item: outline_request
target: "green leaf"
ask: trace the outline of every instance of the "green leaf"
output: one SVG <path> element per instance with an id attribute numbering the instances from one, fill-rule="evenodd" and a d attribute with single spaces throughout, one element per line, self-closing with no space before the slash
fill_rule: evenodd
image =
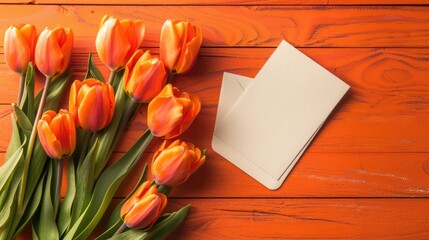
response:
<path id="1" fill-rule="evenodd" d="M 18 164 L 22 158 L 23 154 L 23 146 L 21 146 L 3 165 L 0 169 L 0 193 L 4 191 L 8 186 L 9 181 L 11 178 Z"/>
<path id="2" fill-rule="evenodd" d="M 26 209 L 24 214 L 21 220 L 20 221 L 18 229 L 16 230 L 14 236 L 11 238 L 15 239 L 17 238 L 19 234 L 24 228 L 31 219 L 35 212 L 38 210 L 40 203 L 43 191 L 44 179 L 46 173 L 44 172 L 41 177 L 37 186 L 30 202 L 30 204 Z"/>
<path id="3" fill-rule="evenodd" d="M 32 130 L 33 125 L 32 124 L 26 115 L 17 105 L 13 104 L 14 109 L 17 119 L 17 121 L 21 129 L 26 133 L 27 137 L 28 138 L 29 138 Z"/>
<path id="4" fill-rule="evenodd" d="M 72 72 L 73 71 L 69 70 L 59 75 L 51 81 L 50 86 L 48 90 L 48 95 L 46 101 L 45 108 L 44 106 L 44 111 L 51 110 L 57 110 L 60 101 L 63 95 L 64 91 L 67 87 L 70 79 L 72 75 Z M 42 88 L 39 93 L 37 95 L 34 102 L 35 102 L 35 109 L 37 109 L 40 103 L 41 97 L 43 90 Z"/>
<path id="5" fill-rule="evenodd" d="M 5 157 L 6 161 L 20 148 L 21 144 L 20 134 L 19 129 L 16 118 L 15 117 L 12 113 L 11 115 L 12 125 L 12 134 Z"/>
<path id="6" fill-rule="evenodd" d="M 57 220 L 58 227 L 60 235 L 61 236 L 67 229 L 70 225 L 71 217 L 71 212 L 75 195 L 76 193 L 76 184 L 75 171 L 74 162 L 72 158 L 68 158 L 68 170 L 67 174 L 68 178 L 67 177 L 68 183 L 68 187 L 66 195 L 60 209 L 59 216 Z"/>
<path id="7" fill-rule="evenodd" d="M 192 205 L 188 205 L 175 212 L 170 214 L 166 217 L 156 223 L 153 227 L 146 231 L 140 230 L 131 229 L 120 234 L 114 236 L 109 240 L 161 240 L 167 237 L 180 226 L 185 219 L 191 206 Z"/>
<path id="8" fill-rule="evenodd" d="M 48 172 L 46 176 L 44 190 L 42 198 L 40 213 L 40 217 L 37 221 L 37 229 L 36 227 L 37 236 L 41 239 L 48 239 L 52 240 L 59 239 L 58 230 L 55 221 L 55 217 L 53 204 L 51 191 L 53 171 L 54 171 L 53 161 L 51 161 L 48 166 Z"/>
<path id="9" fill-rule="evenodd" d="M 91 199 L 87 207 L 76 223 L 72 227 L 68 233 L 64 237 L 65 240 L 70 239 L 83 240 L 87 238 L 96 226 L 105 212 L 116 191 L 124 179 L 131 169 L 138 161 L 153 138 L 153 136 L 148 129 L 143 135 L 131 148 L 124 156 L 109 167 L 100 175 L 100 177 L 96 183 Z"/>
<path id="10" fill-rule="evenodd" d="M 116 207 L 113 211 L 107 225 L 107 230 L 102 234 L 95 239 L 98 240 L 106 240 L 113 236 L 117 229 L 122 225 L 123 221 L 120 216 L 120 210 L 122 206 L 135 192 L 141 184 L 145 181 L 146 181 L 147 171 L 147 164 L 145 164 L 144 168 L 140 177 L 137 183 L 134 188 L 125 199 L 122 200 Z"/>
<path id="11" fill-rule="evenodd" d="M 89 56 L 87 70 L 85 78 L 86 79 L 90 78 L 94 78 L 102 82 L 106 82 L 105 81 L 101 73 L 96 66 L 93 61 L 92 55 L 92 51 L 91 53 L 90 51 Z"/>
<path id="12" fill-rule="evenodd" d="M 101 131 L 96 133 L 95 136 L 100 142 L 100 146 L 96 161 L 94 178 L 96 179 L 99 177 L 115 147 L 114 142 L 117 135 L 118 128 L 123 114 L 124 108 L 124 103 L 127 96 L 121 87 L 121 90 L 117 92 L 115 96 L 115 109 L 114 113 L 113 118 L 110 123 L 106 128 Z"/>
<path id="13" fill-rule="evenodd" d="M 78 169 L 76 175 L 76 185 L 79 186 L 76 190 L 76 194 L 74 200 L 74 204 L 72 213 L 71 224 L 74 224 L 84 210 L 89 201 L 91 197 L 90 194 L 92 190 L 94 183 L 94 164 L 96 155 L 95 155 L 98 149 L 99 144 L 97 140 L 85 157 L 82 163 L 79 163 Z"/>
<path id="14" fill-rule="evenodd" d="M 31 63 L 30 65 L 29 63 L 27 70 L 26 75 L 25 81 L 26 80 L 25 96 L 25 100 L 23 101 L 22 101 L 26 107 L 26 114 L 30 122 L 34 122 L 35 117 L 34 100 L 34 94 L 35 76 L 35 72 L 34 68 Z M 25 107 L 21 107 L 22 110 Z"/>

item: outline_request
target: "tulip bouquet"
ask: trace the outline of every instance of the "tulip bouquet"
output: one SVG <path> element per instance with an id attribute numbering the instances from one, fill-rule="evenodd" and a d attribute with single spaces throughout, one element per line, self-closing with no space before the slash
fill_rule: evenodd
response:
<path id="1" fill-rule="evenodd" d="M 12 120 L 13 130 L 3 165 L 0 169 L 0 239 L 15 239 L 30 221 L 33 239 L 86 239 L 91 236 L 97 239 L 163 239 L 181 224 L 187 215 L 189 205 L 172 213 L 164 213 L 172 187 L 183 184 L 205 161 L 205 153 L 191 143 L 177 139 L 191 124 L 200 111 L 201 105 L 197 96 L 179 90 L 171 84 L 174 75 L 188 72 L 196 59 L 202 40 L 201 30 L 187 21 L 167 20 L 162 27 L 160 41 L 160 58 L 154 57 L 148 52 L 141 49 L 146 27 L 142 21 L 120 20 L 106 15 L 102 20 L 96 39 L 96 47 L 99 58 L 111 70 L 107 83 L 89 55 L 87 75 L 82 79 L 70 83 L 72 72 L 68 69 L 73 46 L 73 31 L 66 28 L 45 29 L 37 37 L 36 28 L 30 24 L 9 27 L 5 33 L 4 48 L 7 65 L 21 76 L 17 102 L 13 106 Z M 145 167 L 134 189 L 112 212 L 104 232 L 98 236 L 94 236 L 93 231 L 105 213 L 115 193 L 125 178 L 141 158 L 146 148 L 155 137 L 165 139 L 154 155 L 149 168 Z M 140 107 L 147 107 L 148 128 L 123 156 L 112 164 L 107 163 L 124 130 Z M 45 76 L 45 87 L 35 96 L 36 69 Z M 67 187 L 66 195 L 61 200 L 60 193 L 63 175 L 66 171 Z M 67 109 L 62 108 L 61 100 L 63 95 L 69 96 Z M 147 168 L 152 172 L 153 180 L 147 180 Z M 64 94 L 69 85 L 70 94 Z"/>

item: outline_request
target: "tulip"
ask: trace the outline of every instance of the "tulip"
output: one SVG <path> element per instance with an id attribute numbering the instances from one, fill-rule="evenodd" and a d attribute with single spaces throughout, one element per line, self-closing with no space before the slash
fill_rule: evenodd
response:
<path id="1" fill-rule="evenodd" d="M 99 30 L 96 39 L 96 50 L 102 62 L 113 71 L 118 69 L 124 67 L 127 62 L 136 50 L 139 48 L 143 41 L 145 32 L 145 24 L 141 21 L 132 21 L 127 19 L 119 21 L 118 19 L 106 15 L 101 21 Z"/>
<path id="2" fill-rule="evenodd" d="M 125 202 L 120 211 L 120 215 L 126 225 L 130 228 L 142 229 L 146 228 L 150 228 L 160 216 L 164 210 L 167 203 L 167 197 L 163 194 L 158 192 L 156 185 L 150 186 L 149 180 L 142 184 L 130 198 Z"/>
<path id="3" fill-rule="evenodd" d="M 190 70 L 195 61 L 202 42 L 202 33 L 200 28 L 191 24 L 190 22 L 181 20 L 167 20 L 162 27 L 160 39 L 160 57 L 163 61 L 168 69 L 173 73 L 184 73 Z"/>
<path id="4" fill-rule="evenodd" d="M 34 54 L 37 38 L 36 28 L 32 25 L 28 24 L 24 24 L 26 25 L 11 26 L 6 30 L 4 38 L 4 49 L 5 59 L 7 64 L 11 70 L 16 72 L 20 74 L 24 74 L 30 61 L 34 62 Z"/>
<path id="5" fill-rule="evenodd" d="M 171 84 L 167 84 L 159 94 L 148 104 L 147 117 L 148 126 L 154 136 L 170 139 L 178 136 L 186 130 L 191 124 L 200 111 L 201 104 L 197 96 L 186 93 L 187 92 L 180 93 L 179 89 L 175 88 Z"/>
<path id="6" fill-rule="evenodd" d="M 144 54 L 142 50 L 137 50 L 125 67 L 125 70 L 123 78 L 124 80 L 124 89 L 126 93 L 132 97 L 135 101 L 141 102 L 148 103 L 161 92 L 166 83 L 166 73 L 165 68 L 163 62 L 156 58 L 152 58 L 148 50 Z"/>
<path id="7" fill-rule="evenodd" d="M 65 72 L 69 65 L 73 46 L 73 33 L 71 29 L 58 27 L 52 30 L 47 28 L 41 33 L 37 41 L 35 52 L 35 62 L 38 69 L 43 74 L 47 77 L 51 77 L 58 74 Z"/>
<path id="8" fill-rule="evenodd" d="M 76 134 L 75 123 L 72 116 L 67 110 L 62 109 L 57 113 L 51 110 L 44 113 L 40 119 L 37 124 L 37 130 L 40 142 L 47 155 L 52 158 L 59 160 L 65 157 L 69 156 L 74 152 L 76 144 Z"/>
<path id="9" fill-rule="evenodd" d="M 169 145 L 164 141 L 153 157 L 151 169 L 152 173 L 157 184 L 163 185 L 171 187 L 179 185 L 185 182 L 190 176 L 193 173 L 206 161 L 205 153 L 202 153 L 200 149 L 196 148 L 193 144 L 177 140 Z"/>
<path id="10" fill-rule="evenodd" d="M 88 132 L 95 132 L 100 130 L 109 124 L 113 116 L 115 104 L 114 97 L 114 91 L 111 85 L 99 81 L 95 79 L 87 79 L 82 82 L 78 80 L 75 80 L 71 87 L 69 99 L 69 110 L 75 120 L 77 126 Z"/>

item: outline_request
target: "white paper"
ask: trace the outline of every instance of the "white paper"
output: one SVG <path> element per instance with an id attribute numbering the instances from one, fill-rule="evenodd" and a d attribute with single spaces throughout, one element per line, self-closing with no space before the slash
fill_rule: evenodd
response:
<path id="1" fill-rule="evenodd" d="M 254 79 L 247 78 L 226 73 L 223 80 L 216 124 L 213 140 L 213 149 L 270 189 L 275 189 L 279 187 L 298 160 L 332 110 L 348 89 L 349 86 L 289 44 L 283 41 L 275 51 Z"/>

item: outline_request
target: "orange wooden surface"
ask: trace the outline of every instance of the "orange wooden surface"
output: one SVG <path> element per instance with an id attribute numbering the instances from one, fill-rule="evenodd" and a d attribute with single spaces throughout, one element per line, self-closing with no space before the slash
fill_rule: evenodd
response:
<path id="1" fill-rule="evenodd" d="M 208 162 L 185 184 L 173 190 L 169 209 L 174 210 L 190 202 L 193 207 L 186 222 L 171 239 L 283 239 L 290 238 L 313 239 L 429 239 L 429 1 L 381 0 L 374 1 L 342 0 L 283 1 L 267 0 L 250 1 L 236 0 L 218 0 L 214 1 L 188 0 L 175 1 L 165 0 L 159 2 L 130 0 L 106 2 L 98 1 L 70 1 L 52 0 L 18 1 L 9 0 L 0 5 L 0 38 L 9 24 L 34 23 L 40 31 L 46 26 L 60 25 L 73 28 L 75 35 L 75 46 L 71 64 L 75 78 L 83 78 L 88 51 L 95 51 L 94 41 L 99 21 L 105 13 L 122 18 L 143 19 L 147 24 L 146 47 L 157 55 L 160 27 L 166 18 L 186 18 L 201 26 L 204 34 L 203 46 L 196 64 L 190 73 L 176 78 L 174 82 L 180 89 L 197 94 L 203 102 L 201 114 L 183 137 L 202 148 L 208 148 Z M 268 190 L 214 152 L 210 147 L 223 71 L 253 77 L 283 37 L 310 57 L 349 84 L 351 89 L 321 130 L 281 188 L 276 191 Z M 10 103 L 15 101 L 19 78 L 6 67 L 3 55 L 3 42 L 0 46 L 0 160 L 3 160 L 11 130 L 10 117 L 11 110 Z M 145 129 L 145 111 L 144 106 L 131 124 L 111 160 L 119 158 Z M 149 148 L 148 152 L 118 192 L 116 201 L 127 194 L 144 164 L 151 156 L 159 141 L 155 141 Z M 95 56 L 96 63 L 107 77 L 108 71 Z"/>

